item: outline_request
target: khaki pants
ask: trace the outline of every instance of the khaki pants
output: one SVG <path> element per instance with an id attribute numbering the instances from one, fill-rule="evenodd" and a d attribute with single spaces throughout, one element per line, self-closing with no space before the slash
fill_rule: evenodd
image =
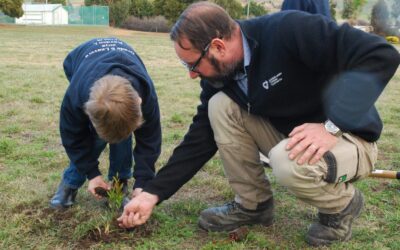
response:
<path id="1" fill-rule="evenodd" d="M 258 204 L 272 197 L 271 187 L 260 161 L 259 151 L 269 156 L 273 173 L 280 184 L 286 186 L 290 192 L 303 201 L 317 207 L 320 212 L 330 214 L 340 212 L 348 205 L 354 194 L 354 188 L 351 181 L 368 176 L 372 170 L 377 158 L 377 150 L 376 143 L 369 143 L 356 136 L 345 133 L 339 140 L 338 144 L 315 165 L 300 165 L 288 158 L 288 153 L 285 149 L 288 140 L 273 127 L 267 119 L 249 114 L 223 93 L 219 92 L 210 99 L 208 109 L 209 117 L 227 178 L 235 194 L 235 200 L 247 209 L 256 209 Z"/>

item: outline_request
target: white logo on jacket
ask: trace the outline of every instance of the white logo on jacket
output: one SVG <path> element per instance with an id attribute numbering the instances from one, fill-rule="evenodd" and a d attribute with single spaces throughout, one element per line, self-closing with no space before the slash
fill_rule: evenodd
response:
<path id="1" fill-rule="evenodd" d="M 267 90 L 271 87 L 275 86 L 277 84 L 283 80 L 282 73 L 283 72 L 281 72 L 276 75 L 272 77 L 268 80 L 265 80 L 262 84 L 263 87 Z"/>

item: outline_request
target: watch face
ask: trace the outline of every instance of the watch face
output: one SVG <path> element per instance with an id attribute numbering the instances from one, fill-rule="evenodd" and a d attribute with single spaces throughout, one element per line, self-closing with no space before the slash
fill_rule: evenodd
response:
<path id="1" fill-rule="evenodd" d="M 325 127 L 328 132 L 334 135 L 335 135 L 340 132 L 340 129 L 332 122 L 328 120 L 325 124 Z"/>

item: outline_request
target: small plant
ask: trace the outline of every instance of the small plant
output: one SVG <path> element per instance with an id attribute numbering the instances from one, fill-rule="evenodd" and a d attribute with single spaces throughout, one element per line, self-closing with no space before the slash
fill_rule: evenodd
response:
<path id="1" fill-rule="evenodd" d="M 122 205 L 125 195 L 123 191 L 123 186 L 124 184 L 120 181 L 118 177 L 114 176 L 113 179 L 112 184 L 113 182 L 111 189 L 108 191 L 101 187 L 96 187 L 95 190 L 96 193 L 101 196 L 107 198 L 107 203 L 109 208 L 113 211 L 119 211 L 122 206 Z"/>
<path id="2" fill-rule="evenodd" d="M 115 176 L 113 178 L 113 185 L 111 189 L 107 192 L 108 200 L 108 205 L 112 211 L 119 211 L 119 208 L 120 210 L 124 198 L 123 187 L 123 183 L 119 181 L 119 178 Z"/>

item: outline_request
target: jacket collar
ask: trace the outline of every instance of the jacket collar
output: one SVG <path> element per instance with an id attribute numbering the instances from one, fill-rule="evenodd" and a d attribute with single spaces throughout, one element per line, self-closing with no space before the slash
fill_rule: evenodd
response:
<path id="1" fill-rule="evenodd" d="M 247 41 L 250 49 L 253 55 L 254 50 L 258 47 L 258 43 L 257 38 L 256 40 L 257 35 L 256 31 L 252 29 L 248 20 L 237 20 L 236 22 L 238 23 L 242 33 Z"/>

